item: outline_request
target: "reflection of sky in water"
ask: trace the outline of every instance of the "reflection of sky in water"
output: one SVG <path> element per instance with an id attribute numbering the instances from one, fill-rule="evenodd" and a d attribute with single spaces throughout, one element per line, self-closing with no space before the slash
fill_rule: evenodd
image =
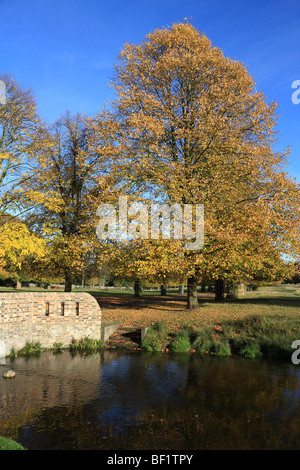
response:
<path id="1" fill-rule="evenodd" d="M 179 367 L 177 362 L 172 360 L 165 362 L 152 363 L 148 364 L 136 357 L 124 356 L 103 365 L 101 373 L 100 403 L 102 411 L 101 416 L 96 420 L 121 428 L 125 428 L 138 419 L 142 411 L 148 409 L 152 409 L 158 410 L 164 406 L 181 401 L 180 392 L 186 381 L 186 368 Z"/>
<path id="2" fill-rule="evenodd" d="M 299 412 L 300 404 L 300 368 L 296 371 L 288 366 L 273 369 L 257 370 L 252 362 L 235 362 L 236 368 L 246 374 L 247 368 L 255 375 L 254 386 L 249 382 L 251 394 L 247 396 L 247 380 L 238 380 L 226 379 L 226 369 L 230 373 L 229 363 L 233 365 L 234 361 L 224 364 L 224 368 L 219 364 L 211 362 L 211 367 L 202 367 L 201 361 L 178 361 L 169 356 L 167 360 L 146 361 L 137 357 L 124 356 L 103 365 L 101 376 L 100 398 L 102 413 L 98 420 L 123 430 L 137 421 L 144 410 L 154 410 L 159 414 L 160 410 L 173 407 L 184 410 L 189 406 L 193 406 L 197 413 L 201 413 L 200 403 L 196 397 L 192 403 L 188 404 L 187 394 L 197 397 L 198 393 L 202 392 L 201 399 L 205 401 L 206 410 L 214 414 L 214 406 L 218 407 L 215 411 L 220 416 L 229 412 L 228 417 L 232 418 L 241 412 L 241 406 L 245 408 L 241 414 L 252 408 L 258 417 L 260 408 L 265 420 L 272 426 L 277 427 L 290 416 Z M 267 401 L 259 403 L 261 392 Z M 219 374 L 218 379 L 214 379 L 214 369 Z M 221 396 L 225 401 L 215 401 L 217 396 Z M 278 394 L 272 395 L 272 390 L 277 390 L 279 384 Z M 241 401 L 241 393 L 245 393 L 245 401 Z M 239 397 L 238 402 L 233 398 L 236 393 Z M 213 399 L 211 404 L 209 400 L 210 395 Z"/>
<path id="3" fill-rule="evenodd" d="M 298 384 L 293 387 L 287 387 L 284 393 L 284 400 L 286 412 L 293 413 L 294 413 L 297 408 L 299 407 L 300 401 L 300 367 L 292 367 L 291 365 L 291 369 L 290 376 L 293 377 L 293 376 L 297 379 L 296 383 Z"/>
<path id="4" fill-rule="evenodd" d="M 138 413 L 138 409 L 134 407 L 128 407 L 124 408 L 117 406 L 110 408 L 105 410 L 101 415 L 97 417 L 96 422 L 102 425 L 103 430 L 113 427 L 115 434 L 120 434 L 124 432 L 124 430 L 135 423 Z"/>
<path id="5" fill-rule="evenodd" d="M 101 376 L 101 399 L 113 401 L 124 400 L 125 393 L 127 404 L 132 403 L 142 406 L 146 398 L 148 403 L 150 398 L 157 407 L 165 402 L 176 398 L 180 389 L 186 378 L 186 370 L 179 367 L 175 361 L 170 361 L 163 364 L 159 363 L 155 364 L 146 364 L 135 357 L 125 356 L 103 366 Z"/>
<path id="6" fill-rule="evenodd" d="M 162 406 L 166 403 L 170 403 L 178 395 L 178 391 L 182 378 L 182 373 L 175 362 L 165 363 L 163 366 L 159 364 L 151 364 L 147 365 L 136 357 L 124 356 L 103 365 L 101 373 L 100 404 L 104 411 L 100 419 L 109 422 L 128 422 L 135 418 L 143 409 Z"/>
<path id="7" fill-rule="evenodd" d="M 167 402 L 170 403 L 170 400 L 176 400 L 176 396 L 177 397 L 183 382 L 185 382 L 185 373 L 181 370 L 176 362 L 172 362 L 166 363 L 163 368 L 160 368 L 155 365 L 151 365 L 147 367 L 145 375 L 149 388 L 153 390 L 158 403 L 163 403 Z"/>
<path id="8" fill-rule="evenodd" d="M 282 367 L 279 367 L 269 374 L 269 379 L 270 397 L 265 406 L 266 410 L 264 413 L 264 417 L 273 429 L 277 429 L 291 420 L 297 415 L 299 415 L 300 403 L 300 368 L 287 364 L 281 364 Z M 278 385 L 282 382 L 283 392 L 279 386 Z M 273 405 L 269 407 L 269 401 Z M 279 387 L 279 391 L 276 393 L 277 388 Z"/>

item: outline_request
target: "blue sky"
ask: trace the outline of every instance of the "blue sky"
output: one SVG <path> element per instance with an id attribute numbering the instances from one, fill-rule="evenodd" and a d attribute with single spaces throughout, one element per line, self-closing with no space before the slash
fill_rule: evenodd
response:
<path id="1" fill-rule="evenodd" d="M 0 72 L 10 74 L 25 87 L 32 89 L 37 99 L 40 115 L 45 121 L 53 122 L 67 110 L 93 115 L 103 107 L 106 101 L 112 101 L 115 95 L 109 85 L 117 55 L 125 43 L 141 43 L 148 32 L 187 18 L 195 27 L 208 36 L 214 45 L 221 48 L 226 56 L 239 60 L 245 65 L 256 81 L 257 89 L 265 93 L 267 101 L 278 101 L 280 116 L 278 131 L 281 138 L 278 150 L 291 146 L 288 170 L 300 183 L 300 104 L 292 103 L 292 83 L 300 78 L 300 0 L 227 0 L 133 0 L 127 1 L 113 0 L 0 0 Z"/>

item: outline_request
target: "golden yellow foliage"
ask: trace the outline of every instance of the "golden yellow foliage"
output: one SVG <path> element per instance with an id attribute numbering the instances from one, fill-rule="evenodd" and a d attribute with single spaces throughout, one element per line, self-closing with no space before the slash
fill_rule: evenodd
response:
<path id="1" fill-rule="evenodd" d="M 228 58 L 205 36 L 188 23 L 178 23 L 169 28 L 158 29 L 149 34 L 140 45 L 126 44 L 118 57 L 113 85 L 117 94 L 114 107 L 118 123 L 118 141 L 121 154 L 120 166 L 125 181 L 134 183 L 140 192 L 170 203 L 193 204 L 205 204 L 205 244 L 199 252 L 180 253 L 180 260 L 189 277 L 233 280 L 247 280 L 257 276 L 269 276 L 272 280 L 286 269 L 282 261 L 282 255 L 294 258 L 299 256 L 300 186 L 285 172 L 287 151 L 281 153 L 274 150 L 276 139 L 277 103 L 267 103 L 263 93 L 257 91 L 254 80 L 242 63 Z M 158 263 L 154 254 L 153 264 Z"/>
<path id="2" fill-rule="evenodd" d="M 3 276 L 18 278 L 23 268 L 30 264 L 33 257 L 37 261 L 43 259 L 46 253 L 46 245 L 43 239 L 30 232 L 24 223 L 9 221 L 0 226 L 0 275 Z"/>

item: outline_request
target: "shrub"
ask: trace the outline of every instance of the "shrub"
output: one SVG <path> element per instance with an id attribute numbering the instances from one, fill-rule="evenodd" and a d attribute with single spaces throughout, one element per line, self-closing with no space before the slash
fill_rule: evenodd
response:
<path id="1" fill-rule="evenodd" d="M 143 340 L 141 344 L 141 347 L 144 351 L 149 352 L 160 352 L 162 348 L 161 338 L 159 332 L 154 328 L 156 327 L 149 327 L 146 336 Z"/>
<path id="2" fill-rule="evenodd" d="M 149 327 L 147 331 L 146 337 L 144 339 L 141 344 L 141 348 L 145 351 L 150 352 L 161 352 L 168 345 L 169 339 L 169 331 L 167 327 L 163 321 L 157 321 L 154 325 Z"/>
<path id="3" fill-rule="evenodd" d="M 254 342 L 246 345 L 242 348 L 240 350 L 240 355 L 241 355 L 247 358 L 255 358 L 260 357 L 263 355 L 260 349 L 260 347 L 258 343 Z"/>
<path id="4" fill-rule="evenodd" d="M 248 345 L 249 341 L 252 342 L 244 331 L 240 333 L 233 333 L 232 335 L 228 335 L 228 339 L 231 347 L 232 353 L 235 354 L 240 355 L 242 350 Z"/>
<path id="5" fill-rule="evenodd" d="M 160 321 L 158 321 L 154 324 L 153 329 L 158 332 L 160 333 L 164 333 L 166 331 L 166 327 L 164 321 L 162 320 Z"/>
<path id="6" fill-rule="evenodd" d="M 183 334 L 178 334 L 171 343 L 170 346 L 170 350 L 173 352 L 187 352 L 190 350 L 192 346 L 190 340 L 188 336 Z"/>
<path id="7" fill-rule="evenodd" d="M 206 339 L 201 338 L 197 338 L 193 344 L 193 346 L 196 352 L 203 353 L 209 353 L 212 351 L 213 347 L 214 344 L 212 340 L 208 338 Z"/>
<path id="8" fill-rule="evenodd" d="M 274 358 L 281 357 L 281 358 L 290 357 L 291 353 L 291 346 L 293 339 L 288 332 L 275 332 L 269 336 L 263 335 L 259 338 L 260 345 L 263 355 L 270 358 Z"/>
<path id="9" fill-rule="evenodd" d="M 230 342 L 234 352 L 246 357 L 279 357 L 284 358 L 290 356 L 291 350 L 291 345 L 297 334 L 293 329 L 294 325 L 289 325 L 286 321 L 274 316 L 270 317 L 254 315 L 237 321 L 230 321 L 225 323 L 224 330 L 230 338 Z"/>
<path id="10" fill-rule="evenodd" d="M 39 354 L 42 350 L 41 345 L 39 342 L 33 343 L 27 342 L 24 347 L 19 350 L 16 355 L 26 355 Z"/>
<path id="11" fill-rule="evenodd" d="M 214 352 L 216 355 L 227 356 L 231 355 L 231 349 L 228 340 L 224 339 L 219 340 L 221 341 L 214 341 L 214 347 L 213 345 L 214 351 Z"/>
<path id="12" fill-rule="evenodd" d="M 212 337 L 212 330 L 213 329 L 209 328 L 208 329 L 198 332 L 195 339 L 194 340 L 192 345 L 196 352 L 203 353 L 209 353 L 212 351 L 214 344 Z"/>
<path id="13" fill-rule="evenodd" d="M 54 352 L 60 352 L 63 348 L 63 343 L 59 343 L 55 342 L 54 344 L 53 342 L 53 348 Z"/>
<path id="14" fill-rule="evenodd" d="M 69 345 L 69 349 L 70 351 L 89 352 L 96 352 L 101 351 L 104 347 L 104 343 L 100 340 L 90 338 L 86 337 L 79 340 L 77 340 L 73 339 L 71 343 Z"/>

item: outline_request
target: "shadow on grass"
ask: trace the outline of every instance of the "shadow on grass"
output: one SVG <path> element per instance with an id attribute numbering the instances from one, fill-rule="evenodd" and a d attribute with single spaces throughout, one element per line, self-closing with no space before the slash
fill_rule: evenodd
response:
<path id="1" fill-rule="evenodd" d="M 95 297 L 101 305 L 111 308 L 116 308 L 125 307 L 129 309 L 133 308 L 137 310 L 142 309 L 148 306 L 152 309 L 165 309 L 168 304 L 172 308 L 185 310 L 187 300 L 186 295 L 171 295 L 164 296 L 156 295 L 136 297 L 134 295 L 124 294 L 109 294 L 104 296 L 102 294 L 95 295 Z M 258 297 L 234 299 L 226 299 L 216 302 L 213 296 L 208 296 L 198 295 L 199 308 L 204 303 L 216 304 L 214 303 L 233 305 L 263 305 L 300 308 L 300 297 L 282 296 Z"/>
<path id="2" fill-rule="evenodd" d="M 102 294 L 94 295 L 90 292 L 95 298 L 101 306 L 106 306 L 110 308 L 117 308 L 122 307 L 129 308 L 142 309 L 148 306 L 149 307 L 159 309 L 162 304 L 166 305 L 170 303 L 171 308 L 183 308 L 186 302 L 186 296 L 177 294 L 177 296 L 171 295 L 163 296 L 157 295 L 136 297 L 133 295 L 121 295 L 113 293 L 109 295 L 102 296 Z"/>
<path id="3" fill-rule="evenodd" d="M 107 347 L 120 348 L 126 348 L 133 349 L 141 346 L 141 330 L 139 329 L 119 328 L 106 342 Z"/>
<path id="4" fill-rule="evenodd" d="M 266 305 L 294 307 L 300 307 L 300 297 L 283 297 L 277 296 L 279 297 L 273 296 L 275 297 L 253 298 L 243 298 L 234 300 L 232 299 L 225 299 L 224 303 L 225 302 L 228 303 L 232 303 L 240 305 L 246 305 L 250 304 L 259 305 Z"/>

